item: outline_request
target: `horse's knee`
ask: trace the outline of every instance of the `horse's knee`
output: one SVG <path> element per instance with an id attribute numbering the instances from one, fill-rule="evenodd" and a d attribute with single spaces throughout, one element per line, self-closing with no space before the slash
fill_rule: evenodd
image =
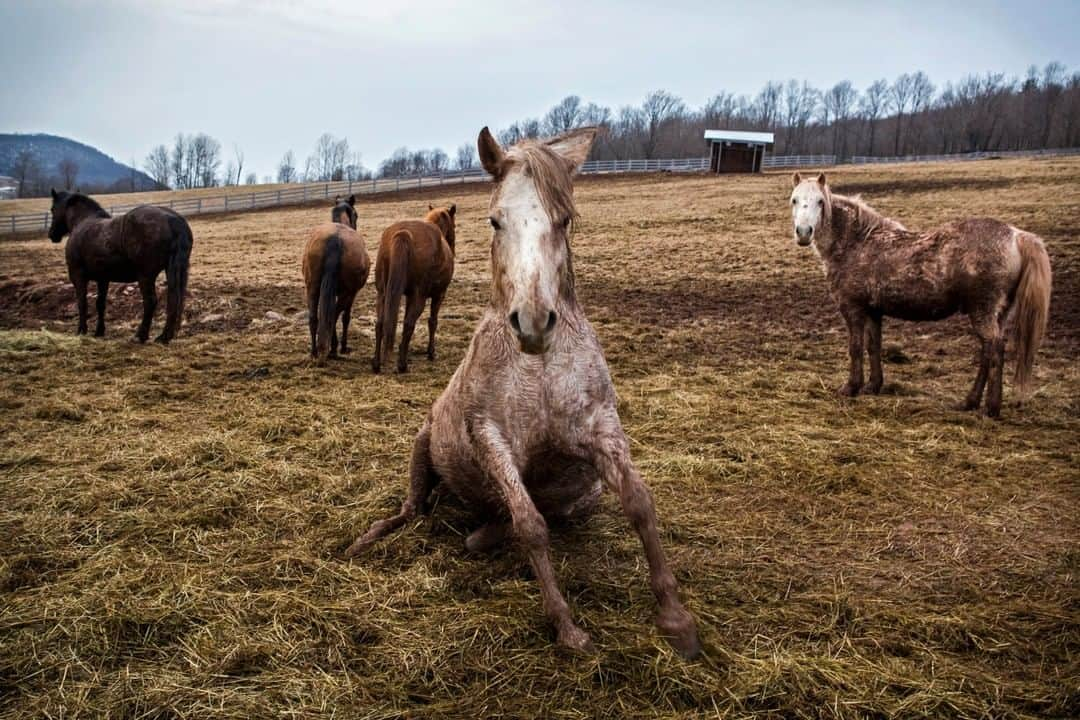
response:
<path id="1" fill-rule="evenodd" d="M 627 484 L 622 491 L 622 503 L 624 512 L 632 524 L 636 527 L 641 527 L 655 522 L 655 511 L 651 495 L 643 483 L 637 482 Z"/>
<path id="2" fill-rule="evenodd" d="M 530 512 L 523 513 L 520 517 L 515 517 L 513 523 L 514 536 L 526 551 L 536 551 L 547 547 L 549 542 L 548 528 L 541 514 L 533 507 Z"/>

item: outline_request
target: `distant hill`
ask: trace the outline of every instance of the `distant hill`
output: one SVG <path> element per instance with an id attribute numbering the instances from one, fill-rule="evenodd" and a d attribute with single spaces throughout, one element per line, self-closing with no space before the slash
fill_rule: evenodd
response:
<path id="1" fill-rule="evenodd" d="M 63 186 L 63 181 L 58 167 L 61 161 L 69 159 L 78 165 L 76 185 L 85 192 L 123 192 L 132 190 L 132 181 L 136 192 L 160 189 L 152 178 L 140 171 L 118 162 L 95 148 L 67 138 L 46 134 L 0 134 L 0 175 L 16 176 L 15 167 L 16 159 L 21 151 L 28 149 L 34 153 L 38 172 L 34 178 L 28 178 L 28 184 L 32 182 L 37 194 L 47 194 L 50 186 Z"/>

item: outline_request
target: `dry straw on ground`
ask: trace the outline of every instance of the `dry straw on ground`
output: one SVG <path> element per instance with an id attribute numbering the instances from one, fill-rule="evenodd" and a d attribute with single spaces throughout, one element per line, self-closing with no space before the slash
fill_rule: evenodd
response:
<path id="1" fill-rule="evenodd" d="M 993 214 L 1046 237 L 1056 272 L 1050 335 L 1037 364 L 1037 394 L 1027 407 L 1006 406 L 1000 423 L 952 410 L 971 380 L 974 345 L 961 318 L 937 324 L 885 323 L 887 394 L 843 403 L 831 394 L 846 373 L 844 333 L 813 255 L 790 241 L 787 175 L 719 178 L 661 176 L 581 181 L 578 193 L 583 218 L 574 239 L 580 294 L 605 346 L 636 458 L 656 497 L 666 546 L 708 649 L 700 662 L 681 662 L 655 634 L 643 554 L 612 498 L 590 522 L 554 536 L 558 572 L 575 614 L 600 647 L 593 657 L 574 657 L 555 647 L 526 563 L 513 551 L 477 558 L 462 549 L 471 521 L 452 497 L 359 562 L 344 563 L 336 555 L 356 533 L 400 503 L 412 436 L 461 357 L 488 291 L 486 188 L 361 203 L 360 228 L 374 253 L 378 230 L 394 218 L 420 215 L 429 200 L 458 202 L 460 263 L 444 309 L 438 361 L 416 356 L 409 376 L 369 374 L 372 290 L 358 297 L 356 355 L 321 370 L 308 364 L 299 268 L 303 231 L 329 214 L 322 206 L 196 219 L 191 292 L 183 334 L 171 348 L 133 345 L 137 295 L 114 288 L 107 339 L 77 339 L 61 250 L 42 239 L 0 242 L 0 538 L 0 717 L 551 717 L 758 716 L 809 717 L 1064 717 L 1080 715 L 1078 532 L 1080 161 L 1046 160 L 840 170 L 832 180 L 917 228 L 964 215 Z M 422 351 L 426 326 L 421 322 L 413 346 Z"/>

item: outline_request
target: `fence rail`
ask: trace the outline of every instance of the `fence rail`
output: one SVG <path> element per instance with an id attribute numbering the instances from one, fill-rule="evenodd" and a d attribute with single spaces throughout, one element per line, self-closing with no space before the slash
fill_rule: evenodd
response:
<path id="1" fill-rule="evenodd" d="M 154 204 L 166 206 L 185 216 L 213 213 L 220 213 L 300 204 L 316 200 L 327 200 L 337 195 L 368 194 L 486 181 L 491 177 L 482 169 L 475 169 L 434 175 L 304 184 L 276 190 L 255 190 L 249 193 L 236 191 L 222 195 L 172 199 Z M 709 157 L 681 159 L 622 160 L 590 161 L 583 164 L 580 172 L 587 174 L 650 172 L 698 172 L 709 170 Z M 874 157 L 856 156 L 847 161 L 855 164 L 920 162 L 985 159 L 999 157 L 1024 157 L 1070 155 L 1080 154 L 1080 148 L 1048 150 L 988 152 L 944 155 L 895 157 Z M 50 212 L 37 212 L 0 217 L 0 234 L 47 231 L 51 220 Z M 762 168 L 783 168 L 836 165 L 838 159 L 833 155 L 787 155 L 764 157 Z M 142 204 L 111 204 L 106 209 L 113 215 L 122 214 Z"/>

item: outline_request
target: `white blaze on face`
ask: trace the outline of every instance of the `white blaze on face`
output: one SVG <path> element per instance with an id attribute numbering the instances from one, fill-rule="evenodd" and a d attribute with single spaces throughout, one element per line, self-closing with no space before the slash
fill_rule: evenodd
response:
<path id="1" fill-rule="evenodd" d="M 798 184 L 793 190 L 791 197 L 791 205 L 795 238 L 797 243 L 801 246 L 808 246 L 818 232 L 823 218 L 825 197 L 820 185 L 814 180 L 805 180 Z"/>
<path id="2" fill-rule="evenodd" d="M 502 269 L 510 312 L 518 324 L 516 331 L 526 351 L 542 351 L 546 347 L 547 336 L 559 296 L 560 268 L 565 261 L 565 249 L 555 242 L 553 225 L 541 201 L 533 180 L 520 169 L 515 169 L 502 179 L 497 205 L 490 216 L 500 225 L 495 232 L 495 260 Z"/>

